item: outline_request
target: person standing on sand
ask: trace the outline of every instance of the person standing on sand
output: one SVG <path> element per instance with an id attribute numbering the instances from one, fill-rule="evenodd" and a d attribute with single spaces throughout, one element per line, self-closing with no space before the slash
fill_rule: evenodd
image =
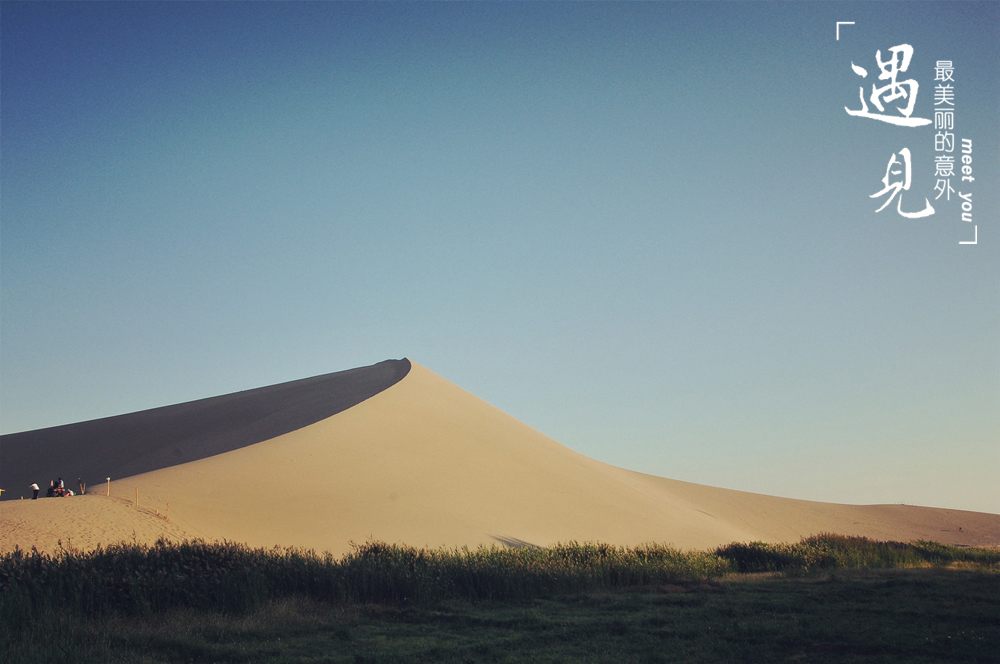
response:
<path id="1" fill-rule="evenodd" d="M 40 489 L 36 482 L 29 486 L 33 490 L 33 495 L 32 499 L 37 500 Z"/>

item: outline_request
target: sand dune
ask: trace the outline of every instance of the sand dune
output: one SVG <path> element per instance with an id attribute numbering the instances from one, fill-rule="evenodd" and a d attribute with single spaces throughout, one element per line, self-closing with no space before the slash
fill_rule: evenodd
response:
<path id="1" fill-rule="evenodd" d="M 504 541 L 543 544 L 571 540 L 599 540 L 621 544 L 663 541 L 685 548 L 705 548 L 737 540 L 797 541 L 800 537 L 824 531 L 900 540 L 923 538 L 959 544 L 1000 544 L 1000 515 L 904 506 L 852 506 L 786 499 L 702 486 L 623 470 L 577 454 L 421 366 L 411 362 L 403 378 L 346 409 L 266 439 L 184 463 L 137 474 L 111 483 L 111 496 L 0 503 L 0 547 L 25 546 L 46 519 L 82 547 L 121 537 L 130 520 L 143 525 L 135 539 L 199 537 L 240 541 L 259 546 L 295 546 L 345 553 L 352 542 L 379 539 L 423 546 L 455 546 Z M 127 507 L 138 488 L 141 509 Z M 170 503 L 170 523 L 149 512 L 164 512 Z M 92 531 L 88 539 L 75 532 L 79 526 Z M 89 514 L 72 522 L 67 514 Z M 69 504 L 54 511 L 53 502 Z"/>
<path id="2" fill-rule="evenodd" d="M 78 477 L 92 485 L 103 482 L 106 477 L 122 478 L 204 458 L 268 440 L 319 421 L 349 408 L 398 382 L 409 370 L 409 360 L 388 360 L 374 365 L 191 402 L 80 423 L 0 436 L 0 486 L 9 492 L 3 498 L 10 499 L 25 493 L 32 483 L 37 483 L 45 490 L 51 480 L 62 476 L 68 488 L 76 491 Z"/>

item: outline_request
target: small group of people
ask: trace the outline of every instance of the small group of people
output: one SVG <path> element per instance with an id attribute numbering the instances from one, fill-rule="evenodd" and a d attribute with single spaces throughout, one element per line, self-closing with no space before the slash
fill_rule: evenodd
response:
<path id="1" fill-rule="evenodd" d="M 61 478 L 50 481 L 50 485 L 46 493 L 46 497 L 68 497 L 76 495 L 72 490 L 65 488 L 63 479 Z M 29 486 L 33 493 L 32 499 L 37 499 L 39 495 L 40 489 L 36 482 Z M 80 477 L 78 479 L 78 485 L 81 496 L 85 490 L 85 485 Z"/>

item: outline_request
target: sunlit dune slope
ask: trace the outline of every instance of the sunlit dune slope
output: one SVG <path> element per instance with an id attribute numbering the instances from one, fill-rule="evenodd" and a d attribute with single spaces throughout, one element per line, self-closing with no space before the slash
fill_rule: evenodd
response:
<path id="1" fill-rule="evenodd" d="M 619 469 L 577 454 L 419 365 L 413 363 L 405 378 L 345 411 L 271 439 L 217 455 L 112 482 L 110 500 L 133 500 L 137 488 L 142 509 L 164 511 L 170 503 L 170 524 L 188 536 L 240 541 L 255 545 L 288 545 L 344 553 L 352 542 L 378 539 L 424 546 L 459 546 L 499 541 L 543 544 L 571 540 L 598 540 L 627 545 L 657 540 L 686 548 L 704 548 L 739 540 L 796 541 L 802 536 L 827 531 L 898 540 L 924 538 L 955 543 L 1000 544 L 1000 515 L 900 506 L 848 506 L 786 499 L 702 486 Z M 81 509 L 110 499 L 87 496 L 80 503 Z M 31 501 L 20 504 L 4 503 L 22 514 L 32 508 Z"/>

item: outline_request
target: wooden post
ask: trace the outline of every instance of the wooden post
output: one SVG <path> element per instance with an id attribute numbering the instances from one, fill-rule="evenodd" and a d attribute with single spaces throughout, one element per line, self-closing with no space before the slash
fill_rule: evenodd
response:
<path id="1" fill-rule="evenodd" d="M 107 495 L 109 498 L 110 494 L 110 477 L 107 477 Z"/>

